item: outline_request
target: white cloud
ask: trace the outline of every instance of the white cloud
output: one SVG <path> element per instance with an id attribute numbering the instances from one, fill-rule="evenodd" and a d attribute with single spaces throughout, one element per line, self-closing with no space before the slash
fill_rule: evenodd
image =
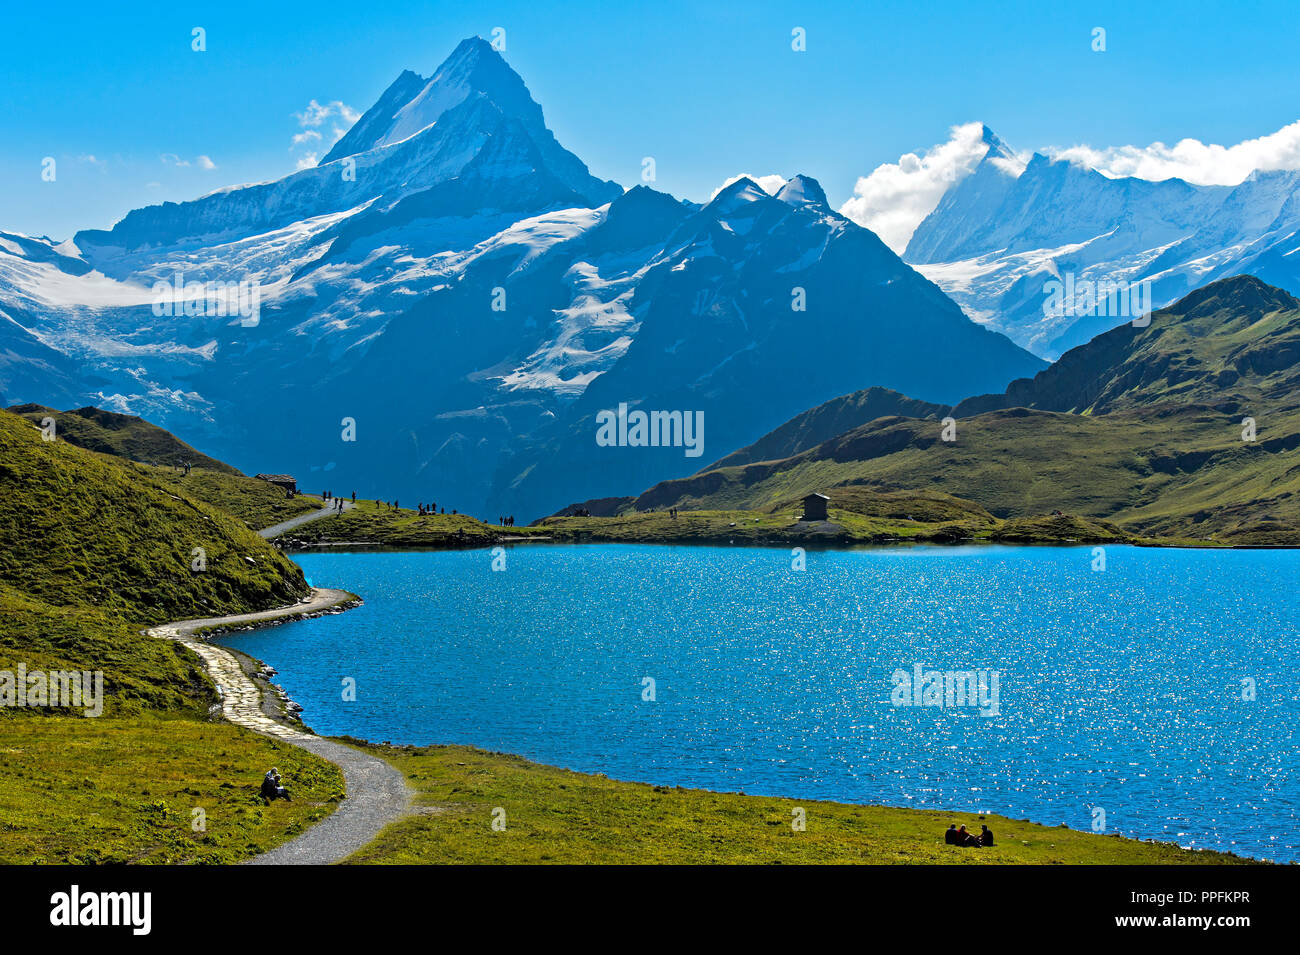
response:
<path id="1" fill-rule="evenodd" d="M 185 168 L 194 165 L 206 171 L 216 169 L 217 165 L 208 155 L 200 155 L 192 162 L 173 153 L 165 153 L 160 155 L 160 161 L 165 165 L 171 165 L 180 168 Z"/>
<path id="2" fill-rule="evenodd" d="M 945 192 L 952 184 L 971 172 L 989 150 L 983 136 L 983 123 L 975 122 L 952 127 L 948 142 L 933 146 L 921 156 L 911 153 L 905 154 L 895 163 L 881 164 L 870 175 L 857 179 L 853 195 L 840 209 L 841 214 L 876 233 L 892 249 L 900 255 L 918 225 L 935 208 Z"/>
<path id="3" fill-rule="evenodd" d="M 1145 147 L 1121 146 L 1098 149 L 1083 145 L 1045 151 L 1053 158 L 1068 160 L 1097 170 L 1110 177 L 1131 176 L 1156 181 L 1177 177 L 1196 184 L 1234 185 L 1241 182 L 1254 171 L 1293 170 L 1300 169 L 1300 120 L 1273 133 L 1229 146 L 1210 144 L 1191 138 L 1183 139 L 1172 147 L 1158 142 Z"/>
<path id="4" fill-rule="evenodd" d="M 342 102 L 337 100 L 323 105 L 312 99 L 306 109 L 301 113 L 295 114 L 301 127 L 318 127 L 328 118 L 332 116 L 338 116 L 350 124 L 360 118 L 360 114 Z"/>
<path id="5" fill-rule="evenodd" d="M 340 101 L 333 101 L 323 105 L 313 98 L 303 112 L 294 114 L 301 130 L 292 136 L 289 152 L 310 147 L 310 151 L 302 152 L 295 157 L 296 169 L 300 170 L 313 167 L 318 164 L 319 151 L 318 144 L 324 144 L 324 138 L 319 130 L 326 120 L 333 118 L 329 146 L 338 141 L 352 124 L 360 118 L 360 113 Z"/>
<path id="6" fill-rule="evenodd" d="M 750 174 L 740 174 L 729 178 L 710 194 L 710 201 L 722 191 L 732 184 L 743 178 L 747 178 L 753 181 L 769 195 L 775 195 L 784 186 L 787 181 L 786 177 L 774 174 L 765 176 L 757 176 Z"/>

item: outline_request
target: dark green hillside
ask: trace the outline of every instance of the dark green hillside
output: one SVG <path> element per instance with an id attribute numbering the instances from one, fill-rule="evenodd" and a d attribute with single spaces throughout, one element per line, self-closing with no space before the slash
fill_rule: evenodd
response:
<path id="1" fill-rule="evenodd" d="M 225 471 L 194 468 L 187 474 L 170 467 L 133 464 L 139 473 L 179 494 L 211 505 L 237 517 L 253 530 L 268 528 L 301 514 L 318 510 L 321 504 L 320 498 L 300 495 L 288 499 L 283 489 L 259 479 Z"/>
<path id="2" fill-rule="evenodd" d="M 47 417 L 55 419 L 57 436 L 76 446 L 130 460 L 158 465 L 179 466 L 187 462 L 191 465 L 237 476 L 239 471 L 229 465 L 203 454 L 165 430 L 138 417 L 91 407 L 62 412 L 36 404 L 24 404 L 7 409 L 37 424 Z"/>
<path id="3" fill-rule="evenodd" d="M 1224 405 L 1247 413 L 1273 407 L 1293 408 L 1300 404 L 1300 300 L 1251 276 L 1238 276 L 1211 283 L 1151 316 L 1150 325 L 1141 329 L 1125 323 L 1064 354 L 1060 360 L 1031 379 L 1018 379 L 1001 395 L 972 398 L 959 404 L 953 414 L 960 417 L 998 408 L 1025 407 L 1095 414 L 1141 409 L 1168 402 Z"/>
<path id="4" fill-rule="evenodd" d="M 145 623 L 263 609 L 293 601 L 308 591 L 300 569 L 228 513 L 176 494 L 160 482 L 149 480 L 129 465 L 82 449 L 62 440 L 43 441 L 40 430 L 22 416 L 0 412 L 0 538 L 6 545 L 0 553 L 0 581 L 35 599 L 54 605 L 72 604 L 108 610 Z M 197 547 L 206 553 L 206 571 L 191 570 Z"/>
<path id="5" fill-rule="evenodd" d="M 194 717 L 203 717 L 212 699 L 212 689 L 196 658 L 178 644 L 143 635 L 140 627 L 110 613 L 81 607 L 53 606 L 31 598 L 8 584 L 0 584 L 0 670 L 15 671 L 20 662 L 30 671 L 102 671 L 106 716 L 136 715 L 144 711 L 180 712 Z M 0 720 L 50 713 L 46 710 L 0 708 Z"/>
<path id="6" fill-rule="evenodd" d="M 228 464 L 201 453 L 165 430 L 141 418 L 89 407 L 63 413 L 35 403 L 8 408 L 39 427 L 45 418 L 54 418 L 56 436 L 75 446 L 130 461 L 152 481 L 170 485 L 175 492 L 232 513 L 255 531 L 318 508 L 320 502 L 304 497 L 287 498 L 282 489 L 243 474 Z M 191 466 L 188 473 L 180 468 L 187 463 Z"/>

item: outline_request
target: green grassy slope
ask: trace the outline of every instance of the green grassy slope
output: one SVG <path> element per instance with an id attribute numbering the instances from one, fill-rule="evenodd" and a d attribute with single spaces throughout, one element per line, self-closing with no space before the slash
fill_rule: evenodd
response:
<path id="1" fill-rule="evenodd" d="M 338 768 L 296 747 L 234 727 L 146 713 L 135 718 L 0 720 L 0 865 L 159 863 L 234 863 L 290 839 L 333 810 L 345 791 Z M 293 788 L 294 801 L 266 803 L 259 797 L 260 776 L 275 765 Z"/>
<path id="2" fill-rule="evenodd" d="M 203 454 L 163 429 L 140 418 L 91 407 L 62 412 L 35 404 L 13 406 L 8 410 L 38 424 L 47 417 L 55 420 L 55 433 L 70 444 L 130 460 L 174 467 L 188 462 L 193 466 L 238 475 L 238 471 L 229 465 Z"/>
<path id="3" fill-rule="evenodd" d="M 1150 325 L 1138 329 L 1127 322 L 1064 354 L 1061 359 L 1033 378 L 1014 381 L 1004 395 L 975 397 L 957 405 L 956 416 L 1015 406 L 1094 414 L 1143 409 L 1163 403 L 1223 405 L 1250 415 L 1266 409 L 1295 408 L 1300 400 L 1300 300 L 1250 275 L 1222 279 L 1195 291 L 1151 316 Z"/>
<path id="4" fill-rule="evenodd" d="M 213 690 L 196 657 L 177 644 L 142 635 L 140 626 L 109 612 L 74 606 L 52 606 L 28 596 L 9 585 L 0 583 L 0 670 L 15 671 L 20 662 L 30 671 L 103 671 L 104 713 L 110 716 L 138 715 L 147 711 L 173 712 L 202 719 L 213 698 Z M 0 708 L 0 722 L 36 715 L 51 715 L 54 710 Z"/>
<path id="5" fill-rule="evenodd" d="M 464 863 L 479 864 L 555 863 L 652 864 L 878 863 L 933 864 L 1251 864 L 1230 854 L 1185 851 L 1177 846 L 1082 832 L 993 816 L 763 797 L 628 783 L 536 764 L 521 758 L 457 746 L 421 748 L 366 747 L 401 768 L 418 794 L 419 814 L 387 827 L 377 840 L 347 861 L 374 864 Z M 995 846 L 977 849 L 947 846 L 942 837 L 949 823 L 964 824 L 977 833 L 983 823 L 995 833 Z M 802 832 L 791 827 L 796 807 L 803 809 L 807 825 Z M 493 831 L 493 811 L 504 810 L 505 830 Z"/>
<path id="6" fill-rule="evenodd" d="M 228 513 L 179 495 L 125 463 L 87 451 L 61 440 L 43 441 L 39 430 L 20 416 L 0 412 L 0 538 L 6 545 L 0 553 L 0 580 L 31 597 L 53 605 L 73 604 L 110 610 L 145 623 L 270 608 L 302 597 L 308 590 L 300 569 Z M 206 553 L 206 571 L 192 570 L 196 547 Z"/>
<path id="7" fill-rule="evenodd" d="M 188 475 L 171 467 L 134 464 L 139 473 L 181 495 L 206 503 L 237 517 L 250 529 L 259 530 L 275 525 L 298 515 L 318 510 L 322 504 L 320 498 L 303 495 L 288 498 L 283 490 L 262 480 L 237 474 L 203 468 L 193 468 Z"/>

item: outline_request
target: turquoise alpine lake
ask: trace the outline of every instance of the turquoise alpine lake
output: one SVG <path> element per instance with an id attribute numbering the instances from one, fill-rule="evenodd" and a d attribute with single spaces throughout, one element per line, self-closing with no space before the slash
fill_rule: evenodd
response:
<path id="1" fill-rule="evenodd" d="M 1297 551 L 1062 547 L 913 547 L 808 551 L 803 562 L 787 548 L 608 545 L 523 545 L 500 551 L 308 553 L 296 558 L 314 584 L 356 591 L 366 602 L 349 612 L 231 635 L 222 641 L 270 663 L 314 731 L 398 743 L 463 743 L 620 779 L 749 793 L 997 814 L 1285 861 L 1300 861 L 1300 742 L 1296 660 L 1300 642 Z"/>

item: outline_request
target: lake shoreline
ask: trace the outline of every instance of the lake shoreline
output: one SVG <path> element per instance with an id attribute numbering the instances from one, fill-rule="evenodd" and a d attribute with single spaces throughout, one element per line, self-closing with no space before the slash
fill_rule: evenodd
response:
<path id="1" fill-rule="evenodd" d="M 441 545 L 435 543 L 403 545 L 372 541 L 330 541 L 295 545 L 280 548 L 285 555 L 320 553 L 435 553 L 489 549 L 496 546 L 547 545 L 562 547 L 581 545 L 639 545 L 717 547 L 726 546 L 780 549 L 795 547 L 819 551 L 852 551 L 868 549 L 882 550 L 927 547 L 956 549 L 963 547 L 1072 547 L 1127 546 L 1166 550 L 1255 551 L 1285 551 L 1300 550 L 1300 544 L 1265 544 L 1174 541 L 1166 542 L 1155 539 L 1139 539 L 1111 541 L 1060 540 L 1056 539 L 1012 540 L 965 538 L 958 540 L 882 540 L 834 541 L 797 539 L 777 540 L 762 538 L 742 540 L 694 537 L 649 540 L 564 538 L 540 537 L 514 537 Z"/>

